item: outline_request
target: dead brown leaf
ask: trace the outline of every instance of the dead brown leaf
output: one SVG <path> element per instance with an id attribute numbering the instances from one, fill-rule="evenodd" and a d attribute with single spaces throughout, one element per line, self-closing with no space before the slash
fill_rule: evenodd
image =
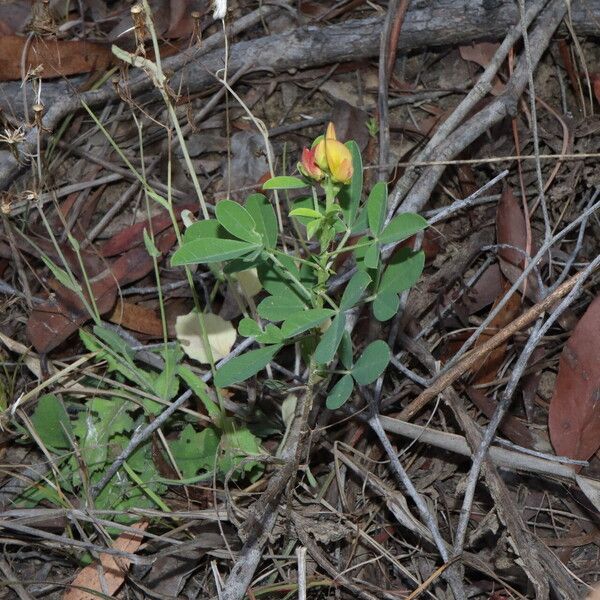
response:
<path id="1" fill-rule="evenodd" d="M 600 362 L 597 358 L 600 354 L 600 297 L 596 297 L 578 323 L 563 350 L 560 358 L 558 374 L 549 412 L 549 423 L 550 439 L 557 453 L 577 460 L 587 460 L 600 448 Z"/>
<path id="2" fill-rule="evenodd" d="M 110 46 L 86 41 L 69 41 L 35 37 L 29 47 L 25 64 L 26 72 L 34 69 L 37 73 L 40 66 L 39 76 L 45 79 L 54 78 L 97 71 L 105 71 L 112 59 Z M 21 79 L 21 62 L 27 39 L 26 37 L 15 35 L 0 36 L 0 81 L 17 80 Z"/>
<path id="3" fill-rule="evenodd" d="M 129 302 L 117 300 L 114 308 L 107 317 L 110 322 L 120 325 L 124 328 L 156 338 L 160 338 L 163 334 L 162 323 L 154 310 Z"/>
<path id="4" fill-rule="evenodd" d="M 125 558 L 106 554 L 100 554 L 100 564 L 94 563 L 84 568 L 77 576 L 71 584 L 71 586 L 63 596 L 63 600 L 97 600 L 99 595 L 77 588 L 86 588 L 110 596 L 117 592 L 124 580 L 131 562 Z M 140 533 L 126 532 L 120 535 L 113 543 L 112 548 L 129 553 L 135 553 L 143 541 L 143 532 L 149 524 L 143 521 L 132 526 L 140 530 Z"/>
<path id="5" fill-rule="evenodd" d="M 493 57 L 499 45 L 498 43 L 481 42 L 467 46 L 463 46 L 459 48 L 460 55 L 464 60 L 475 63 L 485 69 L 488 65 Z M 506 86 L 502 83 L 498 77 L 494 77 L 491 93 L 495 96 L 499 95 L 504 92 Z"/>
<path id="6" fill-rule="evenodd" d="M 506 246 L 499 249 L 498 254 L 500 261 L 500 267 L 505 277 L 513 284 L 522 273 L 528 256 L 534 255 L 536 251 L 533 246 L 527 254 L 527 232 L 525 218 L 521 205 L 515 196 L 511 188 L 507 186 L 504 190 L 497 208 L 496 220 L 497 244 Z M 535 274 L 531 273 L 527 279 L 525 289 L 521 286 L 520 291 L 533 301 L 539 300 L 539 285 Z"/>

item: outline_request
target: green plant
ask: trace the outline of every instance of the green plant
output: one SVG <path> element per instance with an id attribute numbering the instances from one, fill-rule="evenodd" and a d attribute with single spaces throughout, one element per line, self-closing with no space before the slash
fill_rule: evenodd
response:
<path id="1" fill-rule="evenodd" d="M 387 185 L 378 182 L 363 202 L 363 167 L 359 148 L 354 141 L 339 142 L 333 124 L 304 151 L 298 167 L 301 176 L 275 176 L 265 183 L 264 190 L 306 190 L 287 211 L 297 235 L 282 239 L 282 219 L 277 198 L 277 213 L 265 194 L 251 194 L 243 206 L 227 199 L 216 204 L 214 219 L 210 219 L 200 186 L 185 152 L 185 141 L 171 101 L 172 94 L 161 68 L 156 37 L 145 1 L 146 23 L 156 49 L 156 62 L 115 49 L 118 57 L 145 70 L 161 93 L 195 185 L 204 220 L 193 222 L 180 234 L 170 194 L 165 199 L 152 189 L 87 107 L 89 114 L 142 185 L 147 199 L 156 201 L 170 213 L 179 246 L 171 258 L 172 266 L 183 266 L 193 292 L 191 265 L 207 264 L 219 282 L 239 278 L 239 274 L 255 269 L 266 296 L 257 305 L 249 301 L 249 312 L 238 324 L 238 335 L 252 339 L 260 345 L 215 368 L 203 311 L 194 295 L 201 342 L 215 380 L 214 394 L 193 370 L 183 364 L 181 347 L 167 343 L 166 325 L 163 321 L 164 341 L 153 362 L 162 365 L 154 370 L 140 367 L 129 344 L 114 332 L 103 326 L 84 270 L 84 284 L 79 284 L 59 251 L 64 268 L 46 260 L 47 266 L 64 286 L 76 293 L 94 321 L 93 333 L 80 331 L 85 347 L 107 366 L 108 375 L 100 380 L 84 379 L 89 388 L 96 385 L 97 393 L 83 401 L 70 395 L 41 397 L 27 425 L 30 434 L 52 460 L 52 474 L 25 491 L 19 501 L 33 505 L 43 500 L 66 506 L 73 494 L 97 507 L 121 511 L 120 520 L 132 520 L 122 512 L 133 507 L 156 506 L 168 511 L 161 499 L 167 486 L 228 477 L 256 479 L 262 472 L 262 464 L 254 458 L 261 453 L 260 440 L 244 423 L 226 414 L 219 389 L 243 382 L 267 367 L 284 347 L 297 343 L 309 372 L 303 414 L 310 408 L 317 383 L 327 389 L 327 407 L 335 410 L 347 401 L 356 385 L 368 385 L 384 373 L 390 359 L 390 348 L 380 339 L 355 352 L 347 324 L 349 312 L 367 303 L 377 319 L 384 322 L 397 313 L 400 293 L 416 283 L 424 267 L 424 254 L 401 246 L 386 263 L 381 257 L 383 247 L 403 241 L 426 228 L 427 222 L 417 214 L 400 214 L 386 223 Z M 154 420 L 184 388 L 194 391 L 208 416 L 173 414 L 154 435 L 139 445 L 105 487 L 100 488 L 116 458 L 124 454 L 132 437 Z M 329 292 L 329 284 L 339 261 L 352 256 L 358 268 L 337 296 Z M 155 277 L 159 283 L 158 252 L 151 232 L 144 232 L 144 244 L 154 260 Z M 165 477 L 161 463 L 168 465 L 174 477 Z M 200 431 L 195 426 L 199 418 L 206 422 Z M 68 239 L 80 259 L 75 241 Z M 280 382 L 268 380 L 274 389 Z M 159 297 L 164 322 L 164 308 Z"/>
<path id="2" fill-rule="evenodd" d="M 261 346 L 232 359 L 216 371 L 215 384 L 220 388 L 242 382 L 265 368 L 286 345 L 300 342 L 310 373 L 310 381 L 325 378 L 338 380 L 331 386 L 326 405 L 332 409 L 340 407 L 350 396 L 355 384 L 366 385 L 375 381 L 385 370 L 390 360 L 390 351 L 386 342 L 379 340 L 372 342 L 356 357 L 346 327 L 346 313 L 361 303 L 371 303 L 375 317 L 384 322 L 397 312 L 399 301 L 398 294 L 412 286 L 418 280 L 424 265 L 424 254 L 403 246 L 386 265 L 381 261 L 381 252 L 384 245 L 399 243 L 427 227 L 427 221 L 418 215 L 405 213 L 392 218 L 386 226 L 387 187 L 385 183 L 376 183 L 365 203 L 361 203 L 363 171 L 359 147 L 352 141 L 343 144 L 337 140 L 334 127 L 330 123 L 326 135 L 317 138 L 310 149 L 305 148 L 298 168 L 303 177 L 279 176 L 264 183 L 263 190 L 309 189 L 309 194 L 294 201 L 288 216 L 304 227 L 305 235 L 295 240 L 293 252 L 279 250 L 276 213 L 265 195 L 252 194 L 243 206 L 228 199 L 216 205 L 216 218 L 195 222 L 184 232 L 182 245 L 172 256 L 172 266 L 199 264 L 223 265 L 223 272 L 229 274 L 255 267 L 267 296 L 259 303 L 253 316 L 242 318 L 237 331 L 241 336 L 254 338 Z M 358 269 L 346 285 L 339 300 L 333 299 L 326 288 L 333 273 L 336 256 L 354 253 Z M 344 369 L 335 368 L 338 360 Z M 319 197 L 319 186 L 324 193 Z"/>
<path id="3" fill-rule="evenodd" d="M 256 478 L 262 471 L 261 464 L 247 458 L 261 453 L 260 440 L 244 426 L 223 415 L 217 404 L 211 398 L 207 386 L 193 371 L 181 363 L 182 351 L 177 347 L 167 347 L 159 353 L 164 365 L 161 372 L 147 370 L 134 363 L 134 353 L 124 340 L 111 330 L 101 326 L 94 326 L 93 334 L 82 330 L 80 336 L 87 349 L 95 353 L 97 361 L 106 361 L 107 370 L 113 377 L 96 386 L 98 394 L 82 402 L 68 396 L 64 401 L 53 393 L 40 397 L 30 419 L 32 433 L 47 454 L 52 454 L 54 466 L 54 476 L 27 489 L 19 499 L 19 503 L 30 506 L 45 501 L 62 506 L 68 505 L 68 495 L 92 500 L 96 509 L 109 509 L 123 513 L 132 508 L 159 507 L 168 512 L 168 508 L 160 499 L 169 485 L 179 485 L 224 478 L 230 471 L 234 480 L 243 477 Z M 163 447 L 151 438 L 140 445 L 124 464 L 124 473 L 119 473 L 91 499 L 90 490 L 102 480 L 108 468 L 127 446 L 133 433 L 148 424 L 179 392 L 182 384 L 193 390 L 204 406 L 208 415 L 206 426 L 198 432 L 192 424 L 198 421 L 198 416 L 174 417 L 165 425 L 170 434 Z M 162 477 L 157 464 L 168 464 L 178 478 Z M 130 522 L 136 518 L 123 514 L 115 518 L 121 522 Z M 157 451 L 163 457 L 157 461 Z"/>

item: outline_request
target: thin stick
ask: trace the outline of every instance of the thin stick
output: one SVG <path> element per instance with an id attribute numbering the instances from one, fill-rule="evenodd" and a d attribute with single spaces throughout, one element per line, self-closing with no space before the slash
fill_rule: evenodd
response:
<path id="1" fill-rule="evenodd" d="M 598 258 L 583 271 L 576 274 L 562 284 L 541 301 L 522 314 L 486 342 L 472 351 L 453 367 L 441 375 L 429 388 L 425 390 L 400 413 L 399 418 L 403 420 L 411 420 L 429 401 L 435 397 L 481 360 L 482 357 L 511 337 L 520 330 L 534 321 L 545 312 L 558 300 L 570 292 L 584 278 L 591 265 L 597 266 Z"/>
<path id="2" fill-rule="evenodd" d="M 468 479 L 456 534 L 453 552 L 454 557 L 462 552 L 476 486 L 481 468 L 489 447 L 501 422 L 510 406 L 515 390 L 530 357 L 541 339 L 564 311 L 580 293 L 582 284 L 594 271 L 600 264 L 600 254 L 586 268 L 578 274 L 568 294 L 555 308 L 545 322 L 540 321 L 535 327 L 517 362 L 507 386 L 486 429 L 480 444 L 474 456 Z M 570 283 L 575 277 L 556 289 L 561 289 L 566 283 Z"/>

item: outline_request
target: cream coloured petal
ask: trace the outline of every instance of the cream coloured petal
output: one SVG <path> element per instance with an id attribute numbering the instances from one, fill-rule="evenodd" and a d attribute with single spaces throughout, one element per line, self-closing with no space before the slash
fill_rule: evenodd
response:
<path id="1" fill-rule="evenodd" d="M 183 351 L 191 358 L 206 365 L 210 362 L 202 339 L 198 314 L 195 310 L 185 315 L 177 316 L 175 328 L 177 338 L 181 344 Z M 204 322 L 214 361 L 220 360 L 228 355 L 235 342 L 237 334 L 235 329 L 231 323 L 212 313 L 204 313 Z"/>

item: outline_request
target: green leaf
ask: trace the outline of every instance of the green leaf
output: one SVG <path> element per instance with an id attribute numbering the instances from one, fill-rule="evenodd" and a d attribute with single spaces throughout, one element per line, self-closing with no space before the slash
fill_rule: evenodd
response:
<path id="1" fill-rule="evenodd" d="M 228 260 L 242 256 L 254 251 L 260 248 L 260 244 L 249 243 L 244 241 L 214 238 L 201 238 L 182 245 L 173 255 L 171 261 L 172 266 L 178 266 L 190 264 L 205 263 L 210 263 Z"/>
<path id="2" fill-rule="evenodd" d="M 328 395 L 326 401 L 327 409 L 334 410 L 342 406 L 348 399 L 352 393 L 354 385 L 354 383 L 351 375 L 347 374 L 342 377 L 331 390 Z"/>
<path id="3" fill-rule="evenodd" d="M 78 294 L 83 294 L 82 289 L 79 283 L 68 273 L 49 259 L 49 258 L 42 253 L 41 258 L 58 282 L 68 289 Z"/>
<path id="4" fill-rule="evenodd" d="M 252 194 L 247 198 L 245 206 L 247 210 L 253 218 L 256 224 L 256 229 L 262 236 L 264 245 L 268 248 L 273 248 L 277 246 L 278 232 L 277 218 L 273 207 L 267 198 L 262 194 Z"/>
<path id="5" fill-rule="evenodd" d="M 236 202 L 226 199 L 217 203 L 215 210 L 217 219 L 222 226 L 231 234 L 237 238 L 253 244 L 262 244 L 263 238 L 256 230 L 256 222 L 249 212 L 243 207 Z"/>
<path id="6" fill-rule="evenodd" d="M 295 286 L 286 275 L 288 273 L 293 275 L 297 280 L 301 275 L 293 260 L 290 256 L 284 255 L 279 255 L 278 259 L 284 267 L 282 268 L 269 261 L 258 265 L 257 268 L 259 279 L 265 290 L 273 296 L 283 296 L 292 295 L 298 298 L 304 304 L 306 299 L 301 293 L 297 291 Z"/>
<path id="7" fill-rule="evenodd" d="M 317 211 L 311 208 L 302 207 L 298 207 L 289 212 L 289 216 L 296 217 L 305 217 L 319 220 L 324 218 L 324 215 Z"/>
<path id="8" fill-rule="evenodd" d="M 263 184 L 263 190 L 272 190 L 299 189 L 308 187 L 307 183 L 301 179 L 291 176 L 277 176 L 270 179 Z"/>
<path id="9" fill-rule="evenodd" d="M 365 290 L 371 282 L 371 277 L 364 271 L 357 271 L 348 283 L 343 293 L 340 303 L 340 310 L 348 310 L 357 304 L 360 300 Z"/>
<path id="10" fill-rule="evenodd" d="M 206 409 L 209 416 L 215 423 L 220 423 L 221 412 L 217 404 L 209 397 L 207 385 L 192 371 L 187 366 L 179 364 L 178 366 L 177 373 L 181 378 L 196 395 L 199 398 Z"/>
<path id="11" fill-rule="evenodd" d="M 260 440 L 246 427 L 240 427 L 238 423 L 236 426 L 226 426 L 221 438 L 221 447 L 223 451 L 223 455 L 219 457 L 218 466 L 218 470 L 222 476 L 226 476 L 234 466 L 240 465 L 240 467 L 233 475 L 234 480 L 240 479 L 244 474 L 249 472 L 251 480 L 262 473 L 263 469 L 262 463 L 255 461 L 251 461 L 245 460 L 250 456 L 258 456 L 263 454 L 260 444 Z"/>
<path id="12" fill-rule="evenodd" d="M 136 408 L 133 404 L 120 398 L 94 398 L 87 403 L 87 411 L 80 412 L 74 424 L 73 431 L 79 440 L 80 453 L 89 471 L 93 472 L 102 470 L 109 459 L 109 443 L 112 437 L 133 431 L 134 422 L 129 413 Z"/>
<path id="13" fill-rule="evenodd" d="M 212 219 L 197 221 L 188 227 L 183 234 L 183 245 L 197 239 L 206 238 L 210 238 L 231 239 L 230 234 L 221 226 L 217 220 Z"/>
<path id="14" fill-rule="evenodd" d="M 373 312 L 376 319 L 383 322 L 388 320 L 397 314 L 399 307 L 400 300 L 396 292 L 390 291 L 383 291 L 378 294 L 373 303 Z"/>
<path id="15" fill-rule="evenodd" d="M 148 232 L 144 227 L 143 234 L 143 238 L 145 247 L 149 255 L 154 258 L 161 258 L 161 253 L 155 245 L 153 240 L 148 233 Z"/>
<path id="16" fill-rule="evenodd" d="M 268 323 L 265 328 L 265 331 L 259 335 L 256 336 L 256 340 L 260 343 L 269 344 L 279 344 L 284 341 L 284 337 L 280 329 L 271 323 Z"/>
<path id="17" fill-rule="evenodd" d="M 377 242 L 375 242 L 368 247 L 364 255 L 364 266 L 370 269 L 376 269 L 379 263 L 379 246 Z"/>
<path id="18" fill-rule="evenodd" d="M 116 353 L 124 357 L 133 358 L 134 352 L 124 339 L 114 331 L 102 326 L 95 325 L 93 328 L 93 333 L 112 350 Z"/>
<path id="19" fill-rule="evenodd" d="M 360 149 L 356 143 L 352 140 L 345 143 L 352 155 L 353 169 L 353 176 L 349 185 L 343 187 L 338 196 L 339 202 L 343 212 L 344 217 L 344 221 L 349 228 L 353 225 L 361 200 L 363 184 L 363 167 Z"/>
<path id="20" fill-rule="evenodd" d="M 415 252 L 408 248 L 402 248 L 396 252 L 389 262 L 387 267 L 382 277 L 379 287 L 379 294 L 383 291 L 399 293 L 412 287 L 418 280 L 423 270 L 425 262 L 425 255 L 423 251 Z"/>
<path id="21" fill-rule="evenodd" d="M 72 428 L 69 417 L 61 401 L 54 394 L 47 394 L 40 397 L 33 413 L 31 416 L 31 421 L 34 429 L 41 440 L 46 446 L 56 449 L 63 449 L 72 447 L 69 436 L 73 437 Z"/>
<path id="22" fill-rule="evenodd" d="M 167 348 L 163 353 L 165 364 L 163 371 L 155 380 L 155 395 L 164 400 L 170 400 L 177 395 L 179 388 L 179 380 L 176 375 L 177 373 L 177 366 L 182 356 L 181 349 L 177 348 Z M 162 412 L 163 406 L 158 403 L 151 401 L 153 410 L 155 405 L 158 404 L 157 412 Z M 152 410 L 153 414 L 156 411 Z"/>
<path id="23" fill-rule="evenodd" d="M 322 227 L 323 223 L 321 219 L 316 219 L 306 224 L 306 228 L 307 240 L 312 239 L 317 233 L 321 227 Z"/>
<path id="24" fill-rule="evenodd" d="M 350 335 L 347 331 L 344 331 L 339 347 L 338 354 L 340 360 L 343 366 L 347 369 L 351 369 L 353 365 L 353 346 Z"/>
<path id="25" fill-rule="evenodd" d="M 243 318 L 240 322 L 238 328 L 238 333 L 244 337 L 255 337 L 258 342 L 266 344 L 277 344 L 283 342 L 283 336 L 279 328 L 271 323 L 267 324 L 265 331 L 262 330 L 257 322 L 250 318 Z"/>
<path id="26" fill-rule="evenodd" d="M 285 295 L 275 295 L 266 297 L 258 304 L 257 309 L 258 315 L 263 318 L 273 322 L 279 322 L 284 320 L 292 314 L 297 312 L 306 308 L 306 306 L 298 296 L 287 294 Z"/>
<path id="27" fill-rule="evenodd" d="M 379 241 L 384 244 L 401 241 L 410 237 L 426 228 L 428 224 L 427 220 L 417 214 L 411 213 L 405 213 L 395 216 L 384 229 L 379 236 Z"/>
<path id="28" fill-rule="evenodd" d="M 250 318 L 245 317 L 239 322 L 238 327 L 238 332 L 240 336 L 247 337 L 255 337 L 261 334 L 262 330 L 257 322 Z"/>
<path id="29" fill-rule="evenodd" d="M 285 338 L 291 338 L 319 325 L 336 312 L 331 309 L 324 309 L 318 308 L 316 309 L 309 309 L 298 312 L 290 316 L 283 323 L 281 330 Z"/>
<path id="30" fill-rule="evenodd" d="M 281 343 L 275 346 L 271 346 L 250 351 L 240 356 L 233 358 L 218 369 L 215 375 L 215 385 L 222 388 L 246 380 L 260 371 L 270 362 L 281 348 Z"/>
<path id="31" fill-rule="evenodd" d="M 369 228 L 374 236 L 377 237 L 380 233 L 384 222 L 387 205 L 387 183 L 379 181 L 375 184 L 370 193 L 366 205 Z"/>
<path id="32" fill-rule="evenodd" d="M 339 346 L 345 330 L 346 318 L 344 311 L 336 315 L 328 329 L 323 334 L 315 351 L 314 357 L 318 364 L 327 364 L 332 361 Z"/>
<path id="33" fill-rule="evenodd" d="M 93 330 L 97 337 L 95 337 L 82 329 L 80 331 L 80 337 L 86 348 L 92 352 L 97 352 L 97 360 L 107 360 L 108 371 L 115 371 L 121 373 L 124 377 L 133 382 L 148 392 L 153 392 L 154 379 L 153 374 L 149 373 L 135 365 L 133 361 L 134 352 L 122 338 L 114 332 L 104 327 L 98 326 L 94 326 Z"/>
<path id="34" fill-rule="evenodd" d="M 212 470 L 215 462 L 215 456 L 218 450 L 219 444 L 219 437 L 213 428 L 209 427 L 197 432 L 191 424 L 188 424 L 180 433 L 177 439 L 168 442 L 170 450 L 181 473 L 184 478 L 190 478 L 196 475 L 199 470 Z"/>
<path id="35" fill-rule="evenodd" d="M 382 340 L 377 340 L 368 345 L 352 369 L 352 375 L 358 384 L 365 385 L 370 384 L 377 380 L 387 367 L 391 358 L 388 344 Z"/>

